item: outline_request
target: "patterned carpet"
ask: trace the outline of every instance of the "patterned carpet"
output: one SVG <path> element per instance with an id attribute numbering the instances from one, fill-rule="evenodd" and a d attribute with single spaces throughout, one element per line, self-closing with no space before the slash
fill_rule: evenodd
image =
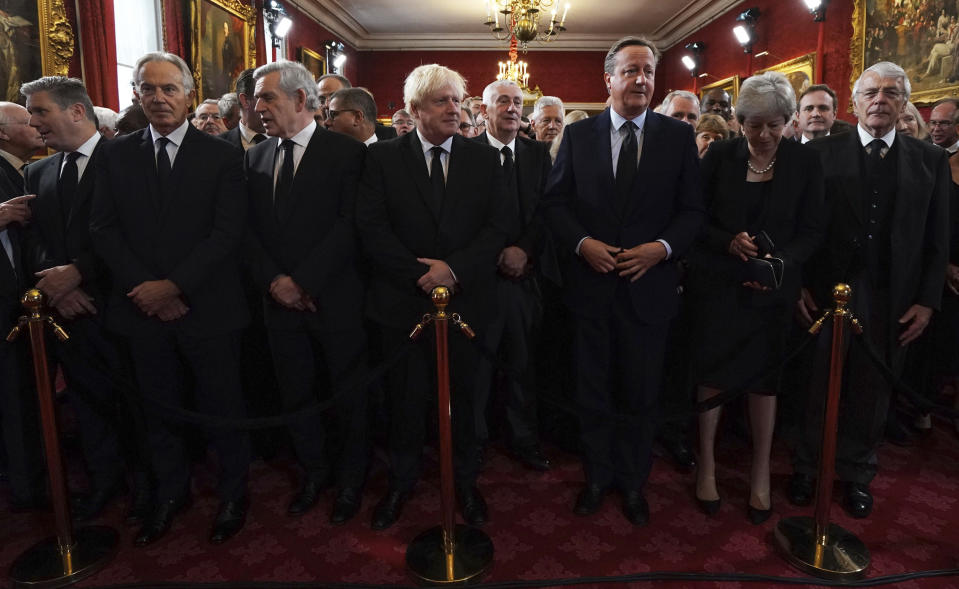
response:
<path id="1" fill-rule="evenodd" d="M 594 586 L 604 577 L 666 571 L 721 574 L 728 573 L 800 577 L 774 550 L 771 539 L 776 520 L 787 515 L 811 515 L 811 510 L 790 507 L 783 492 L 790 472 L 786 451 L 778 446 L 774 453 L 774 516 L 762 526 L 752 526 L 746 519 L 748 448 L 736 435 L 725 435 L 720 444 L 718 481 L 724 501 L 720 513 L 712 519 L 700 513 L 693 502 L 693 476 L 678 474 L 666 460 L 657 460 L 647 490 L 652 523 L 637 529 L 623 519 L 616 494 L 610 497 L 597 515 L 581 519 L 570 511 L 582 477 L 576 457 L 547 446 L 555 468 L 545 475 L 522 469 L 498 448 L 491 449 L 480 484 L 489 504 L 492 521 L 485 528 L 495 546 L 495 563 L 485 581 L 503 586 L 559 584 L 562 579 L 585 578 Z M 439 498 L 435 451 L 427 451 L 426 473 L 398 524 L 383 533 L 369 530 L 371 509 L 385 487 L 385 465 L 376 459 L 360 515 L 343 527 L 334 529 L 327 520 L 333 492 L 327 494 L 316 509 L 299 519 L 284 514 L 293 489 L 294 469 L 290 460 L 257 461 L 251 469 L 251 513 L 244 531 L 226 544 L 215 547 L 205 541 L 216 508 L 210 464 L 196 466 L 193 507 L 177 519 L 171 533 L 156 545 L 136 550 L 132 545 L 133 530 L 123 525 L 124 502 L 111 507 L 98 522 L 120 529 L 122 544 L 112 564 L 79 586 L 141 586 L 164 581 L 175 587 L 190 583 L 261 582 L 294 583 L 409 584 L 404 558 L 407 543 L 421 531 L 439 523 Z M 957 567 L 959 532 L 959 439 L 941 422 L 932 435 L 913 448 L 882 446 L 879 475 L 872 487 L 877 500 L 872 517 L 863 521 L 850 518 L 835 504 L 832 520 L 861 537 L 873 554 L 869 577 Z M 53 529 L 49 514 L 10 515 L 6 507 L 6 489 L 0 487 L 0 570 L 6 571 L 20 553 Z M 673 580 L 669 582 L 635 581 L 629 587 L 707 587 L 786 586 L 770 582 Z M 896 587 L 959 587 L 957 576 L 905 581 Z"/>

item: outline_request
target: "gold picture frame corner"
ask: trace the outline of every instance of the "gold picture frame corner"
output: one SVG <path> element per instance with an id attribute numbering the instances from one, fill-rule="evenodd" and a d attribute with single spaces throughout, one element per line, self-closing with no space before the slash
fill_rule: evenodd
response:
<path id="1" fill-rule="evenodd" d="M 75 52 L 76 37 L 72 26 L 67 17 L 64 0 L 37 0 L 38 25 L 41 48 L 41 68 L 44 76 L 53 75 L 65 76 L 69 75 L 70 62 Z"/>

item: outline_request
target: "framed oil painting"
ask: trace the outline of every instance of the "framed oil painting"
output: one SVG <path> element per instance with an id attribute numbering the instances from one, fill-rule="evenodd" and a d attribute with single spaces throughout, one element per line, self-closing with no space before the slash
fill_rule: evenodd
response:
<path id="1" fill-rule="evenodd" d="M 23 103 L 19 91 L 20 85 L 45 75 L 67 75 L 70 60 L 74 53 L 74 32 L 66 16 L 64 0 L 5 0 L 0 3 L 0 100 Z"/>
<path id="2" fill-rule="evenodd" d="M 754 74 L 760 74 L 769 71 L 773 71 L 781 73 L 786 76 L 796 93 L 797 98 L 805 88 L 814 83 L 816 67 L 816 57 L 815 53 L 811 53 L 776 65 L 771 67 L 755 71 Z"/>
<path id="3" fill-rule="evenodd" d="M 740 84 L 740 77 L 735 75 L 712 83 L 700 88 L 699 93 L 700 101 L 704 100 L 706 94 L 711 90 L 716 88 L 720 88 L 724 90 L 729 94 L 733 104 L 737 103 Z"/>
<path id="4" fill-rule="evenodd" d="M 235 80 L 244 69 L 255 66 L 255 38 L 256 16 L 255 9 L 245 2 L 238 0 L 191 0 L 192 59 L 193 73 L 196 85 L 198 102 L 208 98 L 216 99 L 226 93 L 232 92 Z"/>
<path id="5" fill-rule="evenodd" d="M 310 72 L 315 80 L 321 76 L 327 73 L 326 66 L 326 61 L 322 55 L 312 50 L 302 46 L 299 50 L 299 60 Z"/>
<path id="6" fill-rule="evenodd" d="M 935 0 L 854 0 L 853 21 L 853 33 L 850 52 L 851 68 L 850 88 L 865 68 L 879 61 L 891 61 L 903 67 L 908 74 L 912 87 L 912 102 L 918 105 L 930 104 L 938 99 L 959 94 L 959 6 L 955 1 Z"/>

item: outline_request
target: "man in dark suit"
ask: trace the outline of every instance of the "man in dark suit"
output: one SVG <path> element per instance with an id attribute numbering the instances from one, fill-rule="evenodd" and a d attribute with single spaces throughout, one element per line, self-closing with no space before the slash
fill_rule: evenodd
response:
<path id="1" fill-rule="evenodd" d="M 521 122 L 523 99 L 522 89 L 514 82 L 505 80 L 491 83 L 484 89 L 481 109 L 487 120 L 487 130 L 473 140 L 491 146 L 499 151 L 510 197 L 517 205 L 518 220 L 508 238 L 508 245 L 500 252 L 497 262 L 497 300 L 500 311 L 481 336 L 486 346 L 494 351 L 503 346 L 510 366 L 525 374 L 529 370 L 534 330 L 543 316 L 538 277 L 544 270 L 553 271 L 554 281 L 557 273 L 554 258 L 548 255 L 546 230 L 539 205 L 551 163 L 547 148 L 541 143 L 517 136 Z M 506 421 L 512 453 L 527 467 L 542 471 L 550 470 L 549 460 L 541 453 L 537 428 L 536 396 L 535 389 L 510 380 L 506 386 Z M 482 361 L 477 372 L 475 406 L 478 435 L 483 443 L 488 437 L 486 414 L 493 369 L 489 362 Z"/>
<path id="2" fill-rule="evenodd" d="M 824 247 L 807 266 L 809 291 L 800 302 L 800 310 L 809 318 L 821 307 L 832 307 L 832 287 L 839 282 L 852 287 L 851 311 L 865 324 L 864 342 L 871 346 L 898 376 L 901 372 L 907 347 L 923 333 L 934 311 L 939 308 L 948 258 L 948 203 L 951 178 L 946 151 L 896 132 L 896 123 L 909 98 L 911 84 L 904 70 L 891 62 L 880 62 L 866 69 L 854 85 L 853 97 L 859 124 L 854 132 L 822 138 L 808 144 L 820 152 L 824 169 L 826 198 L 831 214 Z M 848 379 L 842 394 L 835 474 L 845 483 L 844 508 L 854 517 L 867 517 L 874 501 L 868 487 L 877 470 L 876 453 L 886 422 L 891 391 L 890 386 L 859 346 L 850 347 L 845 369 Z M 811 503 L 821 427 L 822 391 L 826 389 L 828 348 L 820 350 L 818 368 L 811 377 L 811 401 L 801 439 L 793 458 L 795 472 L 788 488 L 790 500 L 799 505 Z"/>
<path id="3" fill-rule="evenodd" d="M 192 75 L 182 59 L 170 53 L 148 53 L 137 61 L 134 71 L 135 88 L 151 125 L 142 132 L 121 137 L 101 146 L 103 159 L 98 167 L 91 221 L 95 247 L 113 273 L 113 286 L 107 303 L 106 326 L 127 339 L 141 396 L 170 405 L 183 406 L 184 394 L 178 373 L 189 370 L 193 378 L 198 411 L 231 418 L 244 415 L 239 379 L 239 333 L 249 320 L 239 276 L 239 251 L 247 210 L 244 193 L 241 149 L 196 130 L 185 118 L 194 93 Z M 152 407 L 148 414 L 147 434 L 157 481 L 157 506 L 137 535 L 134 543 L 141 546 L 154 542 L 168 531 L 175 515 L 188 504 L 190 493 L 190 466 L 182 434 Z M 209 541 L 221 543 L 242 529 L 246 514 L 246 482 L 250 453 L 247 435 L 233 430 L 216 429 L 209 432 L 218 453 L 220 472 L 218 491 L 220 506 Z"/>
<path id="4" fill-rule="evenodd" d="M 94 251 L 89 228 L 90 208 L 100 150 L 101 139 L 91 101 L 81 80 L 52 75 L 25 84 L 20 88 L 31 116 L 30 123 L 41 135 L 47 146 L 60 152 L 28 167 L 25 172 L 26 190 L 38 196 L 31 203 L 33 222 L 27 234 L 25 252 L 26 265 L 39 279 L 36 285 L 63 319 L 71 339 L 67 342 L 54 341 L 51 347 L 53 355 L 62 368 L 67 385 L 73 396 L 90 483 L 90 493 L 74 506 L 73 515 L 80 521 L 95 517 L 125 485 L 117 432 L 118 414 L 116 410 L 121 395 L 110 376 L 121 374 L 119 350 L 103 328 L 101 313 L 110 284 L 110 276 L 102 260 Z"/>
<path id="5" fill-rule="evenodd" d="M 642 492 L 651 467 L 651 447 L 656 427 L 656 412 L 668 324 L 678 308 L 676 259 L 692 242 L 705 218 L 693 131 L 688 124 L 654 113 L 649 107 L 659 53 L 653 44 L 642 37 L 626 37 L 614 43 L 603 64 L 612 107 L 597 116 L 571 125 L 566 131 L 546 188 L 546 213 L 559 248 L 574 252 L 564 274 L 566 288 L 565 301 L 575 316 L 576 396 L 581 409 L 581 436 L 586 484 L 577 499 L 574 512 L 585 516 L 598 510 L 608 489 L 616 484 L 623 493 L 623 511 L 629 521 L 638 526 L 648 522 L 648 506 Z"/>
<path id="6" fill-rule="evenodd" d="M 515 215 L 510 211 L 499 154 L 493 149 L 457 135 L 461 97 L 465 95 L 465 82 L 458 73 L 433 63 L 413 69 L 404 85 L 405 100 L 418 129 L 395 140 L 371 144 L 357 200 L 357 224 L 361 240 L 372 266 L 367 315 L 383 327 L 383 344 L 387 354 L 406 342 L 411 325 L 433 308 L 429 296 L 434 287 L 447 286 L 453 294 L 447 311 L 460 313 L 481 334 L 495 313 L 495 267 Z M 426 435 L 426 416 L 430 398 L 435 394 L 434 357 L 430 338 L 423 338 L 404 362 L 390 372 L 388 391 L 391 422 L 389 448 L 391 474 L 389 491 L 374 510 L 372 528 L 385 529 L 396 521 L 418 478 L 421 454 Z M 473 377 L 478 357 L 473 347 L 462 337 L 454 333 L 449 337 L 456 486 L 464 519 L 474 526 L 487 521 L 487 507 L 476 486 L 481 449 L 475 428 L 472 406 Z"/>
<path id="7" fill-rule="evenodd" d="M 376 106 L 372 96 L 369 92 L 361 88 L 352 88 L 338 90 L 330 97 L 328 117 L 325 123 L 326 128 L 338 133 L 346 135 L 368 146 L 381 139 L 376 132 Z"/>
<path id="8" fill-rule="evenodd" d="M 321 129 L 312 118 L 317 106 L 316 87 L 308 70 L 297 62 L 281 61 L 256 69 L 255 103 L 271 139 L 247 152 L 246 167 L 250 203 L 249 260 L 254 280 L 262 292 L 266 323 L 284 410 L 290 412 L 316 401 L 315 386 L 320 374 L 329 374 L 329 384 L 322 389 L 340 389 L 356 383 L 363 374 L 366 342 L 361 306 L 363 287 L 357 263 L 357 246 L 353 221 L 356 192 L 365 154 L 364 145 L 345 136 Z M 367 460 L 366 390 L 349 392 L 333 413 L 341 424 L 341 447 L 337 448 L 335 469 L 339 492 L 331 516 L 331 523 L 344 524 L 359 510 Z M 317 414 L 289 426 L 298 459 L 305 472 L 302 488 L 287 508 L 290 515 L 302 515 L 314 506 L 334 470 L 327 455 L 323 415 Z"/>
<path id="9" fill-rule="evenodd" d="M 239 104 L 240 119 L 237 126 L 218 136 L 230 142 L 246 151 L 253 146 L 267 139 L 263 124 L 255 110 L 253 68 L 243 70 L 237 79 L 235 86 L 235 90 Z"/>
<path id="10" fill-rule="evenodd" d="M 6 332 L 24 312 L 19 300 L 29 283 L 27 270 L 23 266 L 21 235 L 23 227 L 30 221 L 31 212 L 28 202 L 35 196 L 24 196 L 23 168 L 29 158 L 43 148 L 42 139 L 35 129 L 29 125 L 30 115 L 23 106 L 10 102 L 0 102 L 0 250 L 0 331 Z M 0 469 L 7 474 L 11 492 L 12 510 L 19 511 L 35 508 L 42 503 L 44 480 L 36 403 L 24 339 L 16 342 L 0 341 L 0 429 L 3 449 Z"/>

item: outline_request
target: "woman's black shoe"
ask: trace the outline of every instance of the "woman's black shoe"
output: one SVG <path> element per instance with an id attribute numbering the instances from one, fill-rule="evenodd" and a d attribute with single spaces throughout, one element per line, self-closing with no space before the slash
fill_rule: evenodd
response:
<path id="1" fill-rule="evenodd" d="M 762 524 L 770 518 L 772 512 L 771 508 L 763 510 L 755 508 L 751 505 L 747 505 L 748 509 L 747 510 L 749 521 L 754 525 Z"/>
<path id="2" fill-rule="evenodd" d="M 719 512 L 721 505 L 721 499 L 711 500 L 706 500 L 696 497 L 697 504 L 703 513 L 709 516 L 715 516 Z"/>

